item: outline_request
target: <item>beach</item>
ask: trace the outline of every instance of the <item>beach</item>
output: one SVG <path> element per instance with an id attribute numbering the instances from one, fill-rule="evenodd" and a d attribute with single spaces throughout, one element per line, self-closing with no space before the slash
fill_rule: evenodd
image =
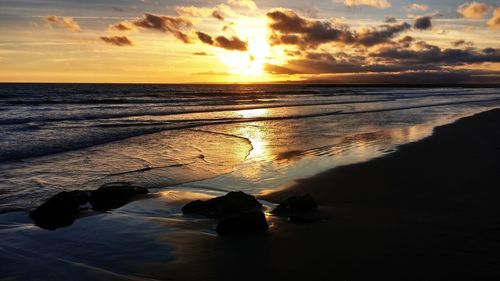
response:
<path id="1" fill-rule="evenodd" d="M 470 1 L 335 0 L 327 1 L 198 0 L 28 1 L 0 0 L 0 219 L 0 281 L 293 281 L 500 281 L 500 28 L 500 0 Z"/>
<path id="2" fill-rule="evenodd" d="M 204 239 L 195 235 L 191 238 L 182 237 L 183 245 L 191 250 L 192 255 L 181 257 L 172 270 L 176 280 L 194 280 L 203 275 L 205 280 L 253 280 L 258 279 L 281 280 L 497 280 L 500 276 L 498 253 L 500 246 L 499 198 L 498 181 L 500 166 L 500 110 L 492 110 L 437 128 L 432 136 L 418 142 L 401 146 L 395 153 L 363 163 L 341 167 L 301 181 L 284 190 L 263 196 L 266 201 L 279 202 L 291 195 L 309 193 L 319 202 L 321 221 L 307 224 L 292 224 L 280 219 L 273 219 L 274 224 L 267 233 L 251 234 L 228 238 Z"/>

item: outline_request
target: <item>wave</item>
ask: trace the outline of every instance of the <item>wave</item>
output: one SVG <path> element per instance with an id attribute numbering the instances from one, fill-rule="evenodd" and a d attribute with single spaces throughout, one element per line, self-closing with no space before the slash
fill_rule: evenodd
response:
<path id="1" fill-rule="evenodd" d="M 8 150 L 0 152 L 0 163 L 15 160 L 20 160 L 32 157 L 39 157 L 69 151 L 91 147 L 97 145 L 108 143 L 142 135 L 174 130 L 192 129 L 215 125 L 243 123 L 279 120 L 287 120 L 313 118 L 337 115 L 347 115 L 375 113 L 425 108 L 466 104 L 479 104 L 499 102 L 500 98 L 492 99 L 480 99 L 464 101 L 430 103 L 417 105 L 365 110 L 343 111 L 340 110 L 287 116 L 269 116 L 245 118 L 207 118 L 185 119 L 174 119 L 167 121 L 152 121 L 136 123 L 113 121 L 113 124 L 97 124 L 90 127 L 96 129 L 100 128 L 104 130 L 99 134 L 92 135 L 88 138 L 80 137 L 66 141 L 63 143 L 51 143 L 24 150 Z M 120 129 L 127 129 L 124 131 L 108 131 L 113 128 Z M 294 106 L 304 106 L 304 104 L 297 104 Z"/>
<path id="2" fill-rule="evenodd" d="M 38 117 L 28 118 L 21 118 L 15 119 L 15 118 L 0 120 L 0 125 L 14 125 L 25 124 L 33 122 L 50 122 L 73 121 L 84 121 L 104 119 L 149 116 L 159 116 L 180 115 L 185 114 L 208 113 L 227 112 L 244 110 L 265 109 L 293 107 L 321 106 L 322 105 L 343 105 L 352 104 L 377 103 L 394 101 L 397 99 L 389 99 L 381 99 L 362 101 L 353 100 L 347 101 L 321 102 L 297 103 L 289 103 L 273 104 L 250 106 L 242 106 L 219 108 L 191 110 L 167 111 L 155 111 L 139 112 L 135 113 L 129 112 L 111 113 L 95 115 L 91 115 L 57 118 L 42 118 Z"/>

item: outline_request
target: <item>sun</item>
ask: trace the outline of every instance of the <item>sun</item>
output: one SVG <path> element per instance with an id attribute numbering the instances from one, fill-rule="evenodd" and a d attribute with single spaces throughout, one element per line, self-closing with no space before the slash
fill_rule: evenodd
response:
<path id="1" fill-rule="evenodd" d="M 217 55 L 218 59 L 226 65 L 230 74 L 249 77 L 260 77 L 265 75 L 265 65 L 268 63 L 276 63 L 279 59 L 285 57 L 278 50 L 274 50 L 269 44 L 267 40 L 268 36 L 267 21 L 261 17 L 257 19 L 239 19 L 235 24 L 235 30 L 238 30 L 237 35 L 248 42 L 248 51 L 244 52 L 222 50 Z"/>

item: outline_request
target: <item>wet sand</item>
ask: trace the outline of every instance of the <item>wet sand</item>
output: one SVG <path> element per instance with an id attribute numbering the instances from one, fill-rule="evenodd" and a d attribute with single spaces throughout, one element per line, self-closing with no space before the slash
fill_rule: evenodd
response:
<path id="1" fill-rule="evenodd" d="M 178 260 L 160 267 L 164 277 L 174 280 L 414 280 L 500 280 L 500 110 L 492 110 L 437 128 L 432 136 L 418 142 L 401 146 L 394 154 L 363 163 L 341 167 L 301 181 L 284 190 L 266 195 L 261 198 L 272 202 L 280 201 L 291 195 L 305 193 L 312 195 L 320 205 L 319 214 L 325 219 L 309 224 L 291 224 L 282 218 L 270 217 L 273 225 L 267 232 L 220 238 L 189 232 L 179 232 L 170 238 L 177 242 Z"/>

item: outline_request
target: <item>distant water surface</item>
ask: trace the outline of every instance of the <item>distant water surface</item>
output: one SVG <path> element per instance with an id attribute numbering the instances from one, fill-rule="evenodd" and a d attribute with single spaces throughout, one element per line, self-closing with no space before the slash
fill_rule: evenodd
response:
<path id="1" fill-rule="evenodd" d="M 157 190 L 195 189 L 204 192 L 242 190 L 254 194 L 274 189 L 295 179 L 306 177 L 336 166 L 362 161 L 393 151 L 397 145 L 417 140 L 430 134 L 435 126 L 500 105 L 500 91 L 495 88 L 345 88 L 309 87 L 302 85 L 128 85 L 94 84 L 0 84 L 0 212 L 30 209 L 60 190 L 94 189 L 106 182 L 125 181 Z"/>

